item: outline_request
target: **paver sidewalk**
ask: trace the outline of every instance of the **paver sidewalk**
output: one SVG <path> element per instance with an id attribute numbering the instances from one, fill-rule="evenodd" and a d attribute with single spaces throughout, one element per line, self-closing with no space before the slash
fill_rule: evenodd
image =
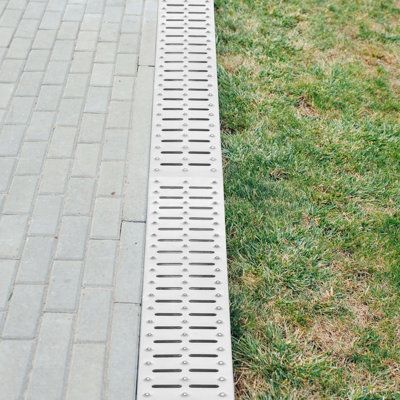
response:
<path id="1" fill-rule="evenodd" d="M 147 184 L 157 0 L 0 0 L 0 334 L 0 400 L 81 400 L 130 400 L 135 398 L 137 356 Z"/>

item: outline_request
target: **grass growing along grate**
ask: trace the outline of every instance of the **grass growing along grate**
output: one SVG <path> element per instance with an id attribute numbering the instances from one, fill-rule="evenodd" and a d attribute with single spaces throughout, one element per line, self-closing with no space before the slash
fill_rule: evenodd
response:
<path id="1" fill-rule="evenodd" d="M 400 42 L 400 3 L 396 0 L 216 0 L 220 97 L 223 141 L 231 306 L 237 399 L 400 399 Z"/>

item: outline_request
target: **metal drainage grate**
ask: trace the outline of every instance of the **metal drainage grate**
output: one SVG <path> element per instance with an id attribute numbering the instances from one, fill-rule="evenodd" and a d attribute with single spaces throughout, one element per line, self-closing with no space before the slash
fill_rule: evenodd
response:
<path id="1" fill-rule="evenodd" d="M 234 399 L 231 353 L 226 253 L 225 239 L 223 186 L 218 107 L 213 0 L 159 0 L 157 48 L 149 188 L 148 222 L 146 245 L 138 384 L 138 399 L 149 398 L 170 400 L 185 397 L 201 400 L 223 398 Z"/>

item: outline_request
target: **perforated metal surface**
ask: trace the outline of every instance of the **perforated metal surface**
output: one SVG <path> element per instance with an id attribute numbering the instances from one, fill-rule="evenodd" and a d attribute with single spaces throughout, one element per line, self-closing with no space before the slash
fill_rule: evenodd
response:
<path id="1" fill-rule="evenodd" d="M 178 399 L 185 397 L 192 399 L 234 399 L 233 390 L 225 236 L 223 186 L 218 109 L 213 0 L 160 0 L 157 47 L 149 187 L 148 224 L 146 239 L 146 246 L 137 398 Z"/>

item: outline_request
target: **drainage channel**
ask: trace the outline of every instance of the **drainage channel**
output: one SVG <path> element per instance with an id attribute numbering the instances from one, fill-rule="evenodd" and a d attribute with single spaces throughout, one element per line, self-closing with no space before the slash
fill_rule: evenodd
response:
<path id="1" fill-rule="evenodd" d="M 196 399 L 234 398 L 233 389 L 225 233 L 223 184 L 219 121 L 213 0 L 159 0 L 157 48 L 155 72 L 153 116 L 146 241 L 137 398 L 174 399 L 185 397 Z"/>

